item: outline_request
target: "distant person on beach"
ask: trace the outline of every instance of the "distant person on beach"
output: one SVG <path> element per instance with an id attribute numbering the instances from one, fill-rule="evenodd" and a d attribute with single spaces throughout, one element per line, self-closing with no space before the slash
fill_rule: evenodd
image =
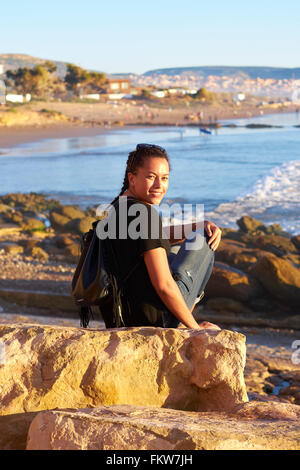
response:
<path id="1" fill-rule="evenodd" d="M 170 328 L 176 328 L 182 323 L 186 328 L 204 329 L 211 328 L 220 329 L 217 325 L 205 321 L 198 324 L 192 314 L 193 309 L 203 296 L 205 287 L 210 277 L 213 268 L 215 251 L 220 243 L 221 231 L 213 222 L 207 221 L 181 225 L 179 235 L 174 226 L 163 228 L 161 218 L 155 206 L 160 204 L 166 193 L 169 182 L 170 162 L 166 150 L 159 146 L 150 144 L 138 144 L 128 157 L 123 185 L 119 195 L 112 201 L 111 206 L 115 211 L 116 228 L 114 236 L 108 236 L 110 245 L 118 272 L 119 279 L 124 279 L 128 276 L 121 298 L 121 311 L 122 323 L 117 325 L 112 314 L 113 307 L 110 302 L 99 306 L 107 328 L 113 328 L 119 326 L 150 326 Z M 138 219 L 141 233 L 146 234 L 145 237 L 130 236 L 130 231 Z M 171 244 L 179 245 L 177 254 L 171 251 Z M 124 224 L 120 235 L 120 223 L 125 223 L 126 235 L 124 237 Z M 142 212 L 146 217 L 138 217 Z"/>

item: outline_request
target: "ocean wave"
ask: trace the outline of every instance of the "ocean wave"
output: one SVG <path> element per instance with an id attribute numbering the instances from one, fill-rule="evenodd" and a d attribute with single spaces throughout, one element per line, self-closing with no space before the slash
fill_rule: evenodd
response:
<path id="1" fill-rule="evenodd" d="M 266 175 L 255 183 L 251 190 L 235 199 L 234 201 L 220 204 L 217 208 L 205 214 L 205 217 L 211 219 L 220 226 L 227 227 L 237 228 L 236 220 L 245 215 L 250 215 L 260 220 L 267 225 L 275 223 L 280 223 L 284 230 L 292 234 L 300 234 L 300 161 L 296 160 L 275 167 Z"/>

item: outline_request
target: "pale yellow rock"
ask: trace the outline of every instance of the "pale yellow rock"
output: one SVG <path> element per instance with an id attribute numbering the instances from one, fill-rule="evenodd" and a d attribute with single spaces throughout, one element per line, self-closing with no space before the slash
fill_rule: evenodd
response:
<path id="1" fill-rule="evenodd" d="M 223 412 L 191 412 L 158 408 L 144 407 L 137 407 L 126 405 L 106 406 L 90 409 L 47 411 L 38 413 L 31 423 L 28 434 L 27 445 L 27 450 L 295 450 L 300 449 L 300 427 L 299 423 L 300 407 L 295 405 L 287 405 L 280 403 L 268 403 L 269 410 L 266 410 L 266 404 L 261 402 L 240 404 L 236 415 Z M 276 414 L 276 407 L 281 410 Z"/>
<path id="2" fill-rule="evenodd" d="M 221 330 L 166 329 L 149 327 L 123 328 L 112 330 L 101 330 L 39 325 L 2 324 L 0 328 L 0 338 L 5 346 L 5 362 L 0 368 L 0 399 L 2 415 L 57 408 L 80 408 L 90 406 L 125 404 L 165 407 L 188 410 L 228 410 L 237 404 L 248 400 L 243 375 L 245 360 L 245 337 L 239 333 Z"/>

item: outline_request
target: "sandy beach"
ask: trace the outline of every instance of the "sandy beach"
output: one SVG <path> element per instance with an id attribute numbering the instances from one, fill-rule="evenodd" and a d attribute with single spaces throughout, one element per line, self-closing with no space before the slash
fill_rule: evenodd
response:
<path id="1" fill-rule="evenodd" d="M 8 108 L 0 107 L 0 148 L 7 148 L 30 142 L 47 139 L 92 136 L 107 133 L 110 129 L 140 126 L 193 126 L 201 125 L 198 114 L 201 113 L 203 125 L 207 125 L 224 120 L 246 118 L 282 112 L 295 112 L 295 106 L 271 106 L 258 107 L 257 103 L 250 105 L 231 106 L 223 107 L 219 104 L 209 105 L 195 105 L 187 107 L 160 107 L 150 106 L 145 103 L 123 101 L 119 103 L 83 103 L 49 102 L 34 102 L 18 107 L 12 112 Z M 3 125 L 3 119 L 9 116 L 8 125 Z"/>

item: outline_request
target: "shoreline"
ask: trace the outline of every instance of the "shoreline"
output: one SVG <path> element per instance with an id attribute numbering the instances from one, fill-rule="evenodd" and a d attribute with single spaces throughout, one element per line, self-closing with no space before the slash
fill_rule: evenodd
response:
<path id="1" fill-rule="evenodd" d="M 12 148 L 23 144 L 51 139 L 75 138 L 101 135 L 117 129 L 131 130 L 135 128 L 147 127 L 151 128 L 158 127 L 198 127 L 207 125 L 199 122 L 173 122 L 171 118 L 170 121 L 155 122 L 127 122 L 122 125 L 111 125 L 107 126 L 101 125 L 96 122 L 94 125 L 89 122 L 84 121 L 80 124 L 71 123 L 67 124 L 62 122 L 58 123 L 40 126 L 34 125 L 8 126 L 0 126 L 0 149 Z M 295 110 L 282 110 L 278 112 L 278 110 L 270 109 L 264 111 L 263 115 L 258 112 L 249 116 L 246 110 L 237 116 L 233 113 L 229 113 L 221 119 L 217 121 L 222 128 L 222 123 L 227 122 L 232 120 L 249 119 L 257 118 L 277 114 L 284 114 L 293 113 Z M 217 126 L 207 124 L 210 127 L 215 127 Z"/>
<path id="2" fill-rule="evenodd" d="M 59 124 L 61 125 L 57 125 L 44 127 L 26 126 L 4 128 L 0 126 L 0 149 L 13 148 L 23 144 L 51 139 L 59 139 L 94 136 L 107 133 L 110 129 L 99 127 L 76 126 L 76 125 L 67 126 Z"/>

